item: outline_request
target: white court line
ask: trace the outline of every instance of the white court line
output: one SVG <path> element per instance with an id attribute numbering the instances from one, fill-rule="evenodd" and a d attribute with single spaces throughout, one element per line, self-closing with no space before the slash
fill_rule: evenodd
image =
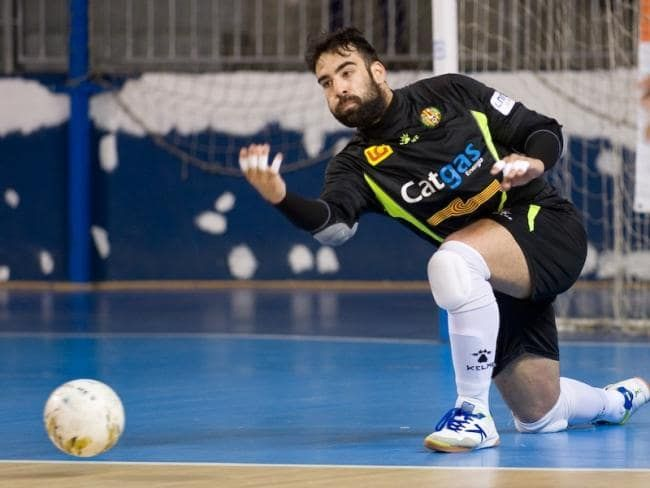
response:
<path id="1" fill-rule="evenodd" d="M 21 464 L 88 465 L 142 466 L 217 467 L 239 467 L 288 468 L 329 469 L 400 469 L 423 470 L 453 470 L 464 471 L 468 470 L 489 471 L 515 471 L 580 472 L 629 472 L 650 473 L 650 468 L 584 468 L 512 467 L 467 466 L 439 466 L 403 465 L 353 465 L 313 464 L 233 463 L 189 462 L 113 461 L 81 461 L 33 460 L 6 460 L 0 459 L 0 464 L 8 464 L 12 463 Z"/>

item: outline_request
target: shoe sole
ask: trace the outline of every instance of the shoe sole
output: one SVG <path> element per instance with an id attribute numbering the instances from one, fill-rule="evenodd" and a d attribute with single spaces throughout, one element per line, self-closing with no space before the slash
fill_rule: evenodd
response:
<path id="1" fill-rule="evenodd" d="M 457 446 L 445 443 L 440 441 L 436 441 L 426 438 L 424 442 L 424 446 L 432 451 L 450 453 L 461 453 L 486 448 L 495 447 L 500 444 L 500 438 L 498 437 L 490 441 L 487 441 L 478 447 L 471 447 Z"/>

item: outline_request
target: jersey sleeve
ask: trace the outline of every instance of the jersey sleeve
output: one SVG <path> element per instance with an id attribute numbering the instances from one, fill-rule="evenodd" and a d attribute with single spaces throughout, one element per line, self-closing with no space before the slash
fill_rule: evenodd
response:
<path id="1" fill-rule="evenodd" d="M 472 78 L 458 74 L 440 76 L 441 89 L 446 90 L 450 96 L 469 109 L 479 111 L 486 115 L 493 140 L 512 151 L 541 159 L 548 170 L 558 159 L 562 152 L 563 143 L 561 125 L 554 119 L 527 108 L 523 103 L 513 100 L 506 95 Z"/>
<path id="2" fill-rule="evenodd" d="M 343 222 L 350 227 L 357 223 L 360 215 L 368 211 L 380 212 L 373 194 L 364 180 L 362 167 L 363 163 L 356 160 L 353 154 L 346 148 L 331 160 L 326 171 L 323 187 L 319 198 L 329 205 L 331 214 L 327 226 Z"/>
<path id="3" fill-rule="evenodd" d="M 334 157 L 328 166 L 325 177 L 324 185 L 319 199 L 305 198 L 288 190 L 284 199 L 274 206 L 282 213 L 296 226 L 311 233 L 322 244 L 336 246 L 342 244 L 354 235 L 358 226 L 359 215 L 369 210 L 380 211 L 369 189 L 364 181 L 362 166 L 352 155 L 346 153 L 347 148 Z"/>

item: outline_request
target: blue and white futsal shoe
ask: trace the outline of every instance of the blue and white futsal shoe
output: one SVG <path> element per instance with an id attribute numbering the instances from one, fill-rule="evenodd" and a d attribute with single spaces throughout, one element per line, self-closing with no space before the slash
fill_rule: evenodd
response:
<path id="1" fill-rule="evenodd" d="M 489 413 L 488 409 L 478 404 L 464 400 L 460 407 L 453 408 L 446 413 L 436 426 L 435 431 L 425 438 L 424 443 L 425 447 L 436 451 L 454 453 L 497 446 L 500 442 L 494 421 Z"/>
<path id="2" fill-rule="evenodd" d="M 635 377 L 612 384 L 608 385 L 603 389 L 610 391 L 614 390 L 620 392 L 624 397 L 624 410 L 621 419 L 615 422 L 604 422 L 611 423 L 623 424 L 627 422 L 634 412 L 636 412 L 641 406 L 650 401 L 650 387 L 646 381 L 639 377 Z"/>

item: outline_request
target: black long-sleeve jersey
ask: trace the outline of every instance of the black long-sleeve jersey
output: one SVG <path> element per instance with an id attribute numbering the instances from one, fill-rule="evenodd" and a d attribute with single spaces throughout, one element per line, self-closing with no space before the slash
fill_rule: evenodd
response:
<path id="1" fill-rule="evenodd" d="M 330 207 L 327 221 L 312 233 L 340 222 L 352 227 L 364 212 L 383 212 L 405 223 L 423 237 L 437 244 L 454 231 L 511 203 L 533 198 L 541 192 L 553 191 L 542 178 L 537 178 L 526 185 L 502 192 L 499 178 L 490 174 L 491 166 L 502 157 L 515 152 L 541 159 L 547 168 L 554 164 L 561 152 L 562 143 L 560 126 L 556 121 L 533 111 L 475 80 L 462 75 L 444 75 L 423 80 L 394 91 L 392 101 L 379 123 L 369 128 L 358 130 L 346 147 L 329 162 L 320 199 Z"/>

